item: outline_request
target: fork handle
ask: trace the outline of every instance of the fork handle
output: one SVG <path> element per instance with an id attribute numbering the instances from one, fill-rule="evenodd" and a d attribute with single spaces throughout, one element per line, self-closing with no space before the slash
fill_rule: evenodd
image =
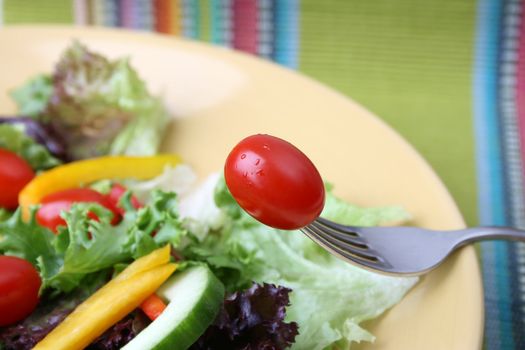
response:
<path id="1" fill-rule="evenodd" d="M 479 241 L 488 240 L 506 240 L 525 241 L 525 230 L 509 227 L 487 226 L 477 227 L 469 228 L 457 231 L 455 233 L 459 233 L 458 238 L 457 246 L 461 246 L 467 244 Z"/>

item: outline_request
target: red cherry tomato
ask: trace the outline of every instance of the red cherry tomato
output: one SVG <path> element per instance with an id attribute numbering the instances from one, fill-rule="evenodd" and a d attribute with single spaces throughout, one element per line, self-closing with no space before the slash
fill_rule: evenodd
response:
<path id="1" fill-rule="evenodd" d="M 323 182 L 319 173 L 314 165 L 304 153 L 288 142 L 272 136 L 259 134 L 248 137 L 235 146 L 227 158 L 224 170 L 226 183 L 230 191 L 240 206 L 256 219 L 269 226 L 281 229 L 297 229 L 305 226 L 318 217 L 322 210 L 324 205 L 325 192 Z"/>
<path id="2" fill-rule="evenodd" d="M 113 215 L 112 224 L 118 223 L 120 219 L 120 215 L 117 209 L 105 196 L 98 192 L 88 188 L 74 188 L 54 193 L 44 197 L 41 201 L 41 206 L 37 212 L 36 216 L 37 222 L 41 225 L 49 228 L 54 232 L 56 232 L 58 226 L 66 224 L 65 220 L 59 216 L 61 212 L 69 210 L 74 203 L 87 202 L 97 203 L 112 211 Z M 95 220 L 99 220 L 94 213 L 88 213 L 89 217 Z"/>
<path id="3" fill-rule="evenodd" d="M 0 255 L 0 327 L 7 326 L 23 319 L 32 313 L 39 301 L 38 294 L 41 283 L 39 275 L 35 268 L 26 260 L 16 257 Z"/>
<path id="4" fill-rule="evenodd" d="M 27 162 L 16 154 L 10 151 L 0 148 L 0 207 L 8 209 L 15 209 L 18 205 L 18 194 L 22 189 L 35 175 L 33 170 Z"/>
<path id="5" fill-rule="evenodd" d="M 122 217 L 125 213 L 125 210 L 118 204 L 121 198 L 127 190 L 125 187 L 119 184 L 113 184 L 109 194 L 108 193 L 107 198 L 112 205 L 113 205 Z M 131 198 L 131 203 L 134 208 L 138 209 L 142 207 L 142 205 L 136 197 L 132 195 Z"/>

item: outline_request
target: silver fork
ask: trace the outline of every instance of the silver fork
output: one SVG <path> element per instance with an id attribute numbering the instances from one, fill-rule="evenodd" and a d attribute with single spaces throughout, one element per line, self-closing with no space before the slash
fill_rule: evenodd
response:
<path id="1" fill-rule="evenodd" d="M 313 222 L 300 230 L 306 235 L 332 254 L 346 261 L 374 271 L 391 275 L 406 275 L 411 276 L 423 274 L 435 268 L 447 258 L 457 248 L 476 241 L 501 239 L 525 241 L 525 231 L 507 227 L 477 227 L 451 231 L 438 231 L 412 227 L 365 227 L 345 226 L 322 218 L 318 218 Z"/>

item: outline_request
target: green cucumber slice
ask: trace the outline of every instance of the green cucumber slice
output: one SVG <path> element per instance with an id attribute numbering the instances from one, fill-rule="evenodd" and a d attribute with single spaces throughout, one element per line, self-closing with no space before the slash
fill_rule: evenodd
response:
<path id="1" fill-rule="evenodd" d="M 215 318 L 223 301 L 224 295 L 224 286 L 206 266 L 197 266 L 188 269 L 171 277 L 156 293 L 169 302 L 166 308 L 158 318 L 126 345 L 121 350 L 147 350 L 151 349 L 158 350 L 166 349 L 175 350 L 184 350 L 188 348 L 200 337 Z"/>

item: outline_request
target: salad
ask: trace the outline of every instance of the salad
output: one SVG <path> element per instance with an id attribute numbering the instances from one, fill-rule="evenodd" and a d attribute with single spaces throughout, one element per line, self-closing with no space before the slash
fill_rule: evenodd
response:
<path id="1" fill-rule="evenodd" d="M 319 216 L 348 225 L 373 225 L 410 220 L 409 214 L 399 207 L 360 208 L 333 196 L 331 184 L 321 182 L 315 167 L 268 135 L 257 135 L 243 140 L 231 153 L 222 172 L 215 173 L 199 183 L 191 168 L 175 155 L 157 153 L 170 115 L 159 98 L 152 96 L 127 59 L 110 60 L 75 42 L 64 52 L 52 73 L 37 76 L 10 93 L 18 106 L 18 115 L 0 118 L 0 349 L 284 349 L 348 349 L 353 342 L 373 341 L 375 337 L 359 325 L 364 321 L 375 318 L 401 300 L 418 279 L 381 276 L 358 268 L 334 258 L 296 229 Z M 262 188 L 250 189 L 250 176 L 260 176 L 268 170 L 284 168 L 298 171 L 285 183 L 270 175 Z M 271 160 L 251 157 L 262 147 L 275 149 Z M 257 165 L 243 172 L 241 158 Z"/>

